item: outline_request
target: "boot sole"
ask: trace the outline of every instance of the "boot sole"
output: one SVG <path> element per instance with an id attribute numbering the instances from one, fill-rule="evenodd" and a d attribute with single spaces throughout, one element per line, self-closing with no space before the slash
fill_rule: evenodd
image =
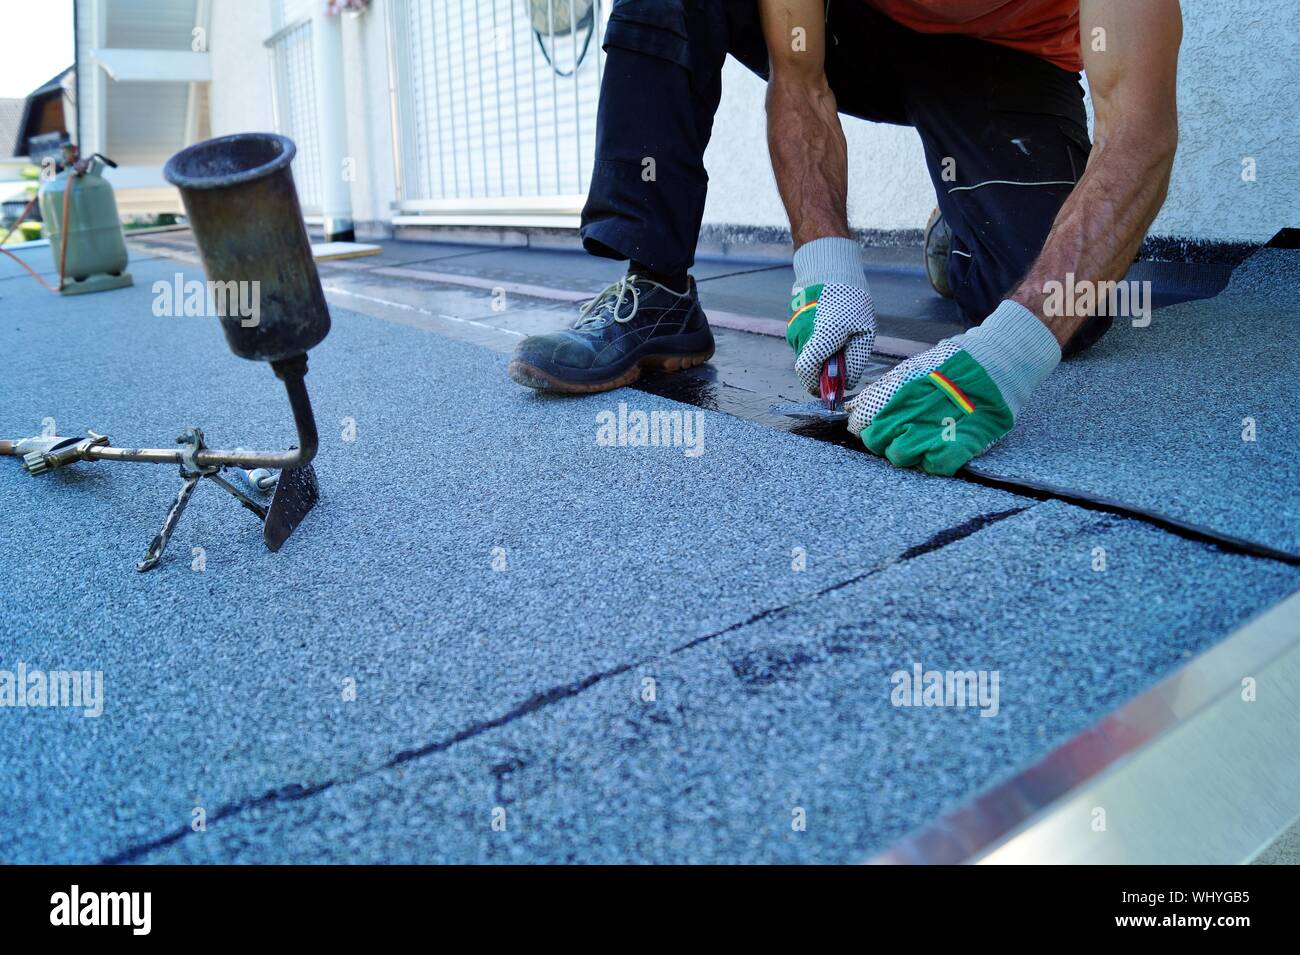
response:
<path id="1" fill-rule="evenodd" d="M 706 352 L 689 355 L 645 355 L 618 376 L 600 382 L 578 382 L 562 380 L 521 359 L 512 359 L 508 367 L 508 373 L 511 379 L 521 385 L 539 390 L 568 394 L 587 394 L 608 391 L 631 384 L 639 379 L 643 368 L 650 368 L 667 372 L 675 372 L 698 366 L 710 360 L 715 350 L 711 348 Z"/>
<path id="2" fill-rule="evenodd" d="M 924 231 L 923 246 L 923 257 L 927 278 L 933 289 L 940 296 L 949 299 L 954 297 L 945 275 L 936 276 L 933 270 L 935 266 L 931 261 L 928 250 L 930 246 L 932 233 L 942 219 L 937 208 L 928 220 Z M 942 273 L 943 265 L 937 266 Z"/>

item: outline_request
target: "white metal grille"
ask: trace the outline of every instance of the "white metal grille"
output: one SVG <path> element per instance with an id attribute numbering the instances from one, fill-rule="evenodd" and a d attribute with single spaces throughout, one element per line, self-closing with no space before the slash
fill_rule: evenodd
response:
<path id="1" fill-rule="evenodd" d="M 314 59 L 312 45 L 312 22 L 306 19 L 289 25 L 272 36 L 267 42 L 270 55 L 273 80 L 276 131 L 292 139 L 296 144 L 297 152 L 292 168 L 296 186 L 305 215 L 318 215 L 321 209 L 320 156 L 315 111 Z"/>
<path id="2" fill-rule="evenodd" d="M 579 207 L 587 189 L 594 156 L 595 121 L 603 54 L 600 48 L 606 4 L 567 0 L 397 0 L 392 4 L 403 208 L 410 210 L 447 208 L 495 210 L 540 208 Z M 545 14 L 544 22 L 576 22 L 576 27 L 560 36 L 534 32 L 531 13 Z"/>

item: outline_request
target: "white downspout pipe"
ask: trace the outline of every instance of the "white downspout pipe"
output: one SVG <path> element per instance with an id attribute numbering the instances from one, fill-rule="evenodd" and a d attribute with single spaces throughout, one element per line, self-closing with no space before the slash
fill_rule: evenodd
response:
<path id="1" fill-rule="evenodd" d="M 90 132 L 90 145 L 79 144 L 79 149 L 82 155 L 90 155 L 95 152 L 108 153 L 107 77 L 103 67 L 96 59 L 92 61 L 93 114 Z M 107 0 L 92 0 L 92 12 L 91 19 L 92 41 L 90 48 L 92 52 L 106 46 L 107 22 Z"/>
<path id="2" fill-rule="evenodd" d="M 326 241 L 353 241 L 355 237 L 351 210 L 349 184 L 344 178 L 344 162 L 346 150 L 345 97 L 340 16 L 327 16 L 325 0 L 316 0 L 312 17 L 315 108 L 319 141 L 320 180 L 322 188 L 322 211 Z"/>

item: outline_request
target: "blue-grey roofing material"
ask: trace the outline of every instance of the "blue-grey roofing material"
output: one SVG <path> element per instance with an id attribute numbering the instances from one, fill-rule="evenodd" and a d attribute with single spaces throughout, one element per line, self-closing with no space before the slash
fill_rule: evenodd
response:
<path id="1" fill-rule="evenodd" d="M 1058 368 L 1036 391 L 1010 435 L 974 463 L 981 471 L 1004 479 L 1037 481 L 1145 509 L 1294 554 L 1300 554 L 1300 416 L 1295 413 L 1300 377 L 1300 251 L 1265 248 L 1238 267 L 1227 289 L 1216 298 L 1185 303 L 1155 312 L 1146 328 L 1122 318 L 1095 348 Z"/>
<path id="2" fill-rule="evenodd" d="M 631 409 L 697 412 L 632 390 L 574 400 L 543 399 L 507 383 L 503 356 L 337 308 L 332 336 L 312 353 L 309 381 L 322 431 L 321 502 L 278 555 L 263 549 L 257 524 L 230 499 L 206 487 L 195 496 L 160 569 L 143 576 L 131 570 L 179 483 L 170 467 L 97 463 L 33 478 L 0 458 L 7 531 L 0 538 L 0 667 L 102 669 L 107 703 L 98 720 L 64 710 L 0 709 L 0 767 L 0 858 L 6 861 L 426 859 L 842 859 L 879 847 L 1077 729 L 1300 583 L 1300 570 L 1178 539 L 1141 524 L 891 468 L 869 456 L 702 410 L 704 450 L 597 446 L 598 413 Z M 21 437 L 53 417 L 61 434 L 95 427 L 121 444 L 165 444 L 186 425 L 202 425 L 213 445 L 281 446 L 293 437 L 282 392 L 268 369 L 230 357 L 212 319 L 154 316 L 152 284 L 196 268 L 161 260 L 133 260 L 134 289 L 63 299 L 0 272 L 0 351 L 10 357 L 0 391 L 0 436 Z M 911 665 L 1003 671 L 1002 717 L 890 707 L 888 674 Z M 790 831 L 793 807 L 808 808 L 808 832 Z M 657 680 L 657 704 L 639 702 L 645 676 Z M 508 807 L 506 834 L 490 829 L 495 806 Z M 191 831 L 195 806 L 208 812 L 207 832 Z M 1096 546 L 1110 555 L 1105 573 L 1091 570 Z M 356 680 L 357 701 L 342 701 L 345 679 Z M 492 570 L 495 547 L 504 548 L 506 570 Z M 207 569 L 190 569 L 202 547 Z"/>
<path id="3" fill-rule="evenodd" d="M 627 669 L 582 675 L 521 716 L 500 705 L 489 717 L 430 737 L 417 758 L 395 758 L 358 775 L 298 778 L 311 795 L 288 791 L 243 801 L 202 835 L 187 830 L 184 802 L 172 803 L 181 824 L 125 852 L 131 861 L 420 862 L 843 862 L 865 858 L 1083 728 L 1212 641 L 1245 611 L 1233 596 L 1243 581 L 1260 598 L 1296 587 L 1297 571 L 1266 561 L 1225 555 L 1132 521 L 1089 514 L 1049 501 L 941 549 L 883 567 L 871 576 L 675 652 L 626 660 Z M 998 715 L 982 718 L 977 709 L 895 707 L 892 675 L 918 665 L 927 670 L 984 670 L 999 674 Z M 1090 549 L 1100 545 L 1112 556 L 1105 575 L 1092 571 Z M 1205 584 L 1195 589 L 1165 571 L 1179 565 Z M 362 725 L 376 701 L 338 722 Z"/>

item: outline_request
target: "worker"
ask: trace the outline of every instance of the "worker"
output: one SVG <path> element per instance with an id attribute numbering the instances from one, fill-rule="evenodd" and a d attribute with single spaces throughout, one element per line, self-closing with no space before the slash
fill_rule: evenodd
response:
<path id="1" fill-rule="evenodd" d="M 1060 361 L 1092 345 L 1108 330 L 1114 316 L 1053 307 L 1051 289 L 1122 280 L 1165 197 L 1177 141 L 1176 72 L 1182 25 L 1176 0 L 615 0 L 605 39 L 607 57 L 599 101 L 595 164 L 579 233 L 589 254 L 629 260 L 628 272 L 582 310 L 574 327 L 521 341 L 509 368 L 514 380 L 531 387 L 569 393 L 600 391 L 633 382 L 643 367 L 684 368 L 709 360 L 715 345 L 690 274 L 708 186 L 703 161 L 721 91 L 721 69 L 727 52 L 767 80 L 767 129 L 772 166 L 793 236 L 795 280 L 787 330 L 797 376 L 814 395 L 825 360 L 843 350 L 850 390 L 862 383 L 876 330 L 873 303 L 847 217 L 848 153 L 838 113 L 917 129 L 938 203 L 925 232 L 925 269 L 935 290 L 954 299 L 969 330 L 903 362 L 848 401 L 849 430 L 892 463 L 949 475 L 1009 431 L 1036 387 Z M 1089 141 L 1080 70 L 1086 70 L 1095 117 L 1095 145 Z M 864 188 L 890 189 L 884 180 Z"/>

